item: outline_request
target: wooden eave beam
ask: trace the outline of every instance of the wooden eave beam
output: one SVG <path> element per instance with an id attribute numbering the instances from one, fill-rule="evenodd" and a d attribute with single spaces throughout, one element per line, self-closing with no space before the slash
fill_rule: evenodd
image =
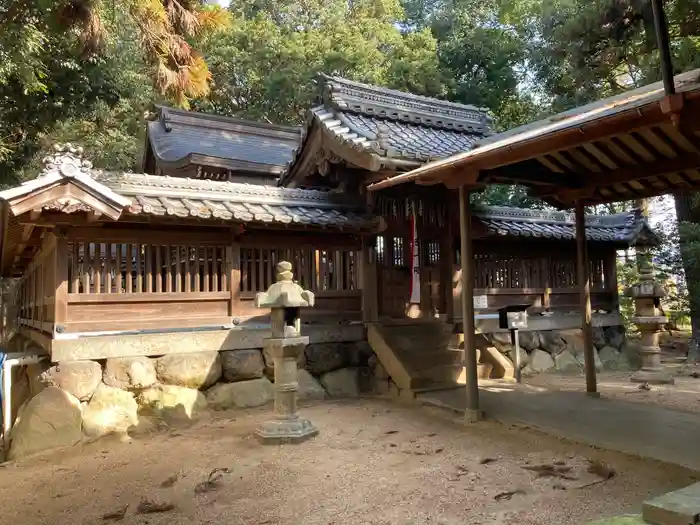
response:
<path id="1" fill-rule="evenodd" d="M 534 191 L 533 195 L 540 197 L 547 197 L 551 196 L 568 201 L 572 201 L 578 198 L 585 198 L 591 195 L 600 188 L 605 188 L 616 184 L 634 182 L 653 177 L 671 174 L 681 171 L 700 168 L 700 154 L 694 153 L 690 153 L 671 159 L 666 158 L 655 162 L 622 168 L 601 173 L 590 174 L 585 180 L 583 188 L 559 190 L 549 189 Z M 637 191 L 641 193 L 646 193 L 646 188 Z"/>

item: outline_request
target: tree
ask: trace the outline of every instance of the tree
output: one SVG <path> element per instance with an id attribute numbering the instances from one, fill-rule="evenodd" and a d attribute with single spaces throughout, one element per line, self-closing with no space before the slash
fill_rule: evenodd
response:
<path id="1" fill-rule="evenodd" d="M 290 2 L 266 2 L 262 0 L 244 0 L 231 6 L 234 19 L 231 29 L 220 37 L 206 41 L 202 49 L 214 75 L 211 95 L 197 101 L 197 108 L 219 113 L 275 122 L 299 123 L 318 94 L 316 79 L 321 72 L 361 81 L 433 96 L 443 96 L 444 88 L 436 57 L 436 44 L 429 31 L 414 31 L 402 33 L 396 25 L 404 17 L 400 5 L 395 0 L 360 0 L 349 2 L 345 0 Z"/>
<path id="2" fill-rule="evenodd" d="M 125 57 L 117 55 L 122 38 L 121 47 L 130 45 L 131 58 L 142 57 L 141 70 L 149 73 L 140 80 L 148 85 L 150 77 L 158 93 L 181 106 L 187 105 L 189 97 L 205 95 L 208 89 L 209 73 L 203 58 L 190 43 L 193 38 L 206 36 L 212 31 L 225 25 L 230 17 L 227 12 L 199 1 L 123 0 L 103 3 L 97 0 L 61 0 L 49 3 L 32 0 L 0 0 L 0 171 L 3 175 L 0 184 L 13 183 L 21 174 L 21 170 L 39 148 L 37 141 L 58 123 L 104 113 L 104 108 L 121 104 L 126 86 L 120 83 L 125 79 L 119 68 Z"/>

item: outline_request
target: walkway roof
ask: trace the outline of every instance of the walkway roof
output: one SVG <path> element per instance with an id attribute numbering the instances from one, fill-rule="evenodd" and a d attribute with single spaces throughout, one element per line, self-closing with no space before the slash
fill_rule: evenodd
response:
<path id="1" fill-rule="evenodd" d="M 580 198 L 587 205 L 646 197 L 668 193 L 679 189 L 700 187 L 700 69 L 675 76 L 676 94 L 669 97 L 665 95 L 662 83 L 656 83 L 555 115 L 546 119 L 482 139 L 471 150 L 424 165 L 409 172 L 369 185 L 369 192 L 409 182 L 426 185 L 443 183 L 449 187 L 467 186 L 478 187 L 488 183 L 510 183 L 530 186 L 533 194 L 560 208 L 569 208 Z"/>

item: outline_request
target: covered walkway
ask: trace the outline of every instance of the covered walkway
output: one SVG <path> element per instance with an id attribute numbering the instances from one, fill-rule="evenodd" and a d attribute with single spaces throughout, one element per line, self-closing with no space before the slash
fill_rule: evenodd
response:
<path id="1" fill-rule="evenodd" d="M 480 387 L 480 405 L 489 418 L 503 423 L 524 425 L 558 437 L 585 444 L 678 465 L 700 471 L 700 456 L 697 449 L 698 437 L 700 433 L 700 415 L 651 405 L 626 402 L 603 398 L 593 398 L 581 392 L 552 391 L 514 384 L 501 384 Z M 423 403 L 450 409 L 463 413 L 467 406 L 467 389 L 453 389 L 422 394 L 418 399 Z"/>

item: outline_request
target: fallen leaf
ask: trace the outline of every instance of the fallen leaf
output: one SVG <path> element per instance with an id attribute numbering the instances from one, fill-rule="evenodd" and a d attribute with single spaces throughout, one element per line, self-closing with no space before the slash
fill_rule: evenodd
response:
<path id="1" fill-rule="evenodd" d="M 137 508 L 136 511 L 138 514 L 142 514 L 161 513 L 171 511 L 175 509 L 175 505 L 170 502 L 158 502 L 146 499 L 142 499 Z"/>
<path id="2" fill-rule="evenodd" d="M 494 500 L 498 501 L 507 500 L 511 500 L 514 495 L 523 494 L 526 492 L 520 489 L 516 489 L 516 490 L 504 492 L 498 494 L 494 496 Z"/>
<path id="3" fill-rule="evenodd" d="M 610 479 L 616 475 L 616 471 L 613 468 L 598 460 L 592 460 L 588 460 L 589 463 L 588 472 L 596 475 L 601 478 L 606 480 Z"/>
<path id="4" fill-rule="evenodd" d="M 175 484 L 179 478 L 180 474 L 179 473 L 175 473 L 169 477 L 164 481 L 160 484 L 161 488 L 169 488 L 175 485 Z"/>
<path id="5" fill-rule="evenodd" d="M 568 475 L 572 468 L 568 466 L 561 466 L 557 465 L 543 464 L 544 465 L 528 466 L 521 466 L 522 469 L 529 470 L 537 473 L 537 478 L 552 477 L 570 480 L 574 480 L 578 479 L 576 476 Z"/>
<path id="6" fill-rule="evenodd" d="M 129 507 L 128 504 L 123 507 L 113 512 L 105 514 L 102 517 L 103 520 L 108 521 L 120 521 L 124 518 Z"/>
<path id="7" fill-rule="evenodd" d="M 219 486 L 224 474 L 228 474 L 232 471 L 227 468 L 214 468 L 210 473 L 207 480 L 199 483 L 195 486 L 194 491 L 198 494 L 208 492 L 215 489 Z"/>

